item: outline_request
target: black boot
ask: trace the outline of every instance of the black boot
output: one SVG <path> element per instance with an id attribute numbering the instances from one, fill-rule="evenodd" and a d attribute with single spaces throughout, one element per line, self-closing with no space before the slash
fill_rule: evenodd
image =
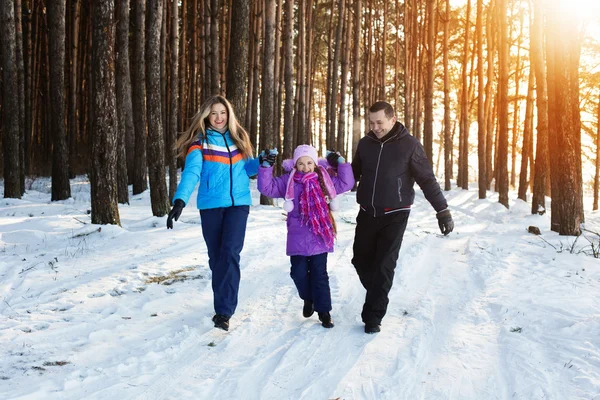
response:
<path id="1" fill-rule="evenodd" d="M 381 331 L 381 327 L 380 324 L 374 323 L 369 323 L 365 324 L 365 330 L 364 328 L 365 333 L 370 334 L 372 334 L 377 333 Z"/>
<path id="2" fill-rule="evenodd" d="M 311 317 L 314 313 L 314 307 L 313 302 L 308 300 L 304 300 L 303 315 L 306 319 L 307 318 Z"/>
<path id="3" fill-rule="evenodd" d="M 229 327 L 229 321 L 230 317 L 224 315 L 218 314 L 217 314 L 213 316 L 212 320 L 214 323 L 214 327 L 219 328 L 225 331 L 228 331 Z"/>
<path id="4" fill-rule="evenodd" d="M 318 315 L 319 319 L 321 322 L 323 327 L 328 328 L 332 328 L 335 326 L 334 325 L 333 321 L 329 312 L 325 313 L 323 313 L 319 312 Z"/>

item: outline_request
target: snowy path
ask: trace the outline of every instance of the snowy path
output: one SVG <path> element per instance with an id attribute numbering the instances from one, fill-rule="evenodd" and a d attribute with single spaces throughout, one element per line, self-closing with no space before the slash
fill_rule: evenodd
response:
<path id="1" fill-rule="evenodd" d="M 187 209 L 173 232 L 164 230 L 164 218 L 148 217 L 148 197 L 140 196 L 121 209 L 123 228 L 103 226 L 100 232 L 73 219 L 86 220 L 85 205 L 78 200 L 50 206 L 44 193 L 0 206 L 0 232 L 4 250 L 0 255 L 0 398 L 15 399 L 431 399 L 600 399 L 600 261 L 591 257 L 557 250 L 525 231 L 530 224 L 541 227 L 546 241 L 556 247 L 573 245 L 573 240 L 548 233 L 549 216 L 530 216 L 526 204 L 516 200 L 508 211 L 493 200 L 476 200 L 477 192 L 449 191 L 449 200 L 457 228 L 450 237 L 439 236 L 433 210 L 418 194 L 399 258 L 388 311 L 378 335 L 364 335 L 360 314 L 365 293 L 351 264 L 354 226 L 355 203 L 347 196 L 339 213 L 337 248 L 328 258 L 335 329 L 322 329 L 315 314 L 310 320 L 301 316 L 302 303 L 289 276 L 289 260 L 285 255 L 285 222 L 280 208 L 254 206 L 251 212 L 242 260 L 242 279 L 238 308 L 228 333 L 212 329 L 212 293 L 205 245 L 202 240 L 197 211 Z M 150 279 L 170 274 L 178 280 L 169 285 L 150 283 Z M 585 215 L 596 231 L 600 230 L 600 214 Z M 67 365 L 51 365 L 64 360 Z"/>

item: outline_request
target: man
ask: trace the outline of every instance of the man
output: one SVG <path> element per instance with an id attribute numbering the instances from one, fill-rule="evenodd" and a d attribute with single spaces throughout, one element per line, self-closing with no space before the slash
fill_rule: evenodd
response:
<path id="1" fill-rule="evenodd" d="M 353 248 L 354 254 L 352 262 L 366 291 L 366 297 L 361 316 L 364 323 L 366 333 L 375 333 L 380 331 L 381 322 L 386 312 L 389 301 L 388 294 L 392 286 L 398 256 L 415 193 L 413 188 L 415 182 L 420 186 L 425 196 L 437 213 L 438 223 L 442 233 L 446 235 L 453 231 L 454 224 L 447 203 L 423 149 L 421 145 L 396 118 L 393 107 L 389 103 L 380 101 L 373 104 L 369 110 L 370 132 L 360 140 L 352 164 L 355 180 L 359 182 L 357 193 L 357 201 L 360 205 Z"/>

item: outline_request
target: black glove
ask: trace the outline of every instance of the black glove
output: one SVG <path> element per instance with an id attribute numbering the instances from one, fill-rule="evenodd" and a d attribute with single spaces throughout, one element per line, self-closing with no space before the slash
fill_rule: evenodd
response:
<path id="1" fill-rule="evenodd" d="M 264 167 L 271 167 L 275 164 L 277 155 L 278 153 L 276 149 L 264 149 L 259 156 L 259 164 L 263 166 Z"/>
<path id="2" fill-rule="evenodd" d="M 176 222 L 177 221 L 181 214 L 183 209 L 186 205 L 184 201 L 180 199 L 176 199 L 172 208 L 168 215 L 167 222 L 167 229 L 173 229 L 173 218 Z"/>
<path id="3" fill-rule="evenodd" d="M 442 234 L 447 235 L 453 231 L 454 227 L 454 223 L 451 215 L 450 210 L 446 209 L 446 210 L 440 212 L 436 214 L 436 216 L 438 220 L 438 224 Z"/>
<path id="4" fill-rule="evenodd" d="M 332 168 L 337 169 L 339 164 L 345 162 L 344 158 L 343 158 L 339 152 L 335 151 L 328 151 L 326 157 L 328 163 Z"/>

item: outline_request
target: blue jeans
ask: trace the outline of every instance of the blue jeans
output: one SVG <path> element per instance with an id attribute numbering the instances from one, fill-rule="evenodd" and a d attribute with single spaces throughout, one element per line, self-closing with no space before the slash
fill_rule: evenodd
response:
<path id="1" fill-rule="evenodd" d="M 212 287 L 214 295 L 214 305 L 215 313 L 224 315 L 229 317 L 233 315 L 237 306 L 240 277 L 240 253 L 243 247 L 249 210 L 249 206 L 233 206 L 229 207 L 200 210 L 202 231 L 208 250 L 209 264 L 212 274 Z"/>
<path id="2" fill-rule="evenodd" d="M 331 298 L 327 268 L 327 257 L 328 253 L 321 253 L 321 254 L 310 256 L 291 256 L 291 269 L 290 274 L 295 284 L 301 299 L 313 302 L 315 311 L 324 313 L 332 310 Z"/>

